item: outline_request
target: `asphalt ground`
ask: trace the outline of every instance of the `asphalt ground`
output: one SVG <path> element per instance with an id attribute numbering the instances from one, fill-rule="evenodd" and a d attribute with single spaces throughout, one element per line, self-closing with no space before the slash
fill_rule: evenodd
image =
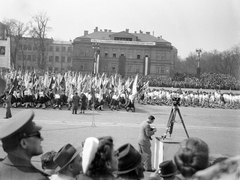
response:
<path id="1" fill-rule="evenodd" d="M 165 133 L 167 124 L 172 106 L 140 105 L 136 103 L 136 112 L 128 112 L 123 109 L 119 111 L 111 111 L 109 108 L 105 108 L 104 111 L 88 111 L 84 114 L 80 114 L 74 115 L 64 107 L 62 110 L 54 109 L 34 109 L 35 115 L 34 121 L 43 127 L 41 132 L 44 139 L 42 145 L 44 152 L 52 150 L 58 151 L 65 144 L 70 143 L 76 147 L 81 145 L 85 138 L 92 136 L 96 137 L 107 136 L 109 135 L 113 137 L 115 146 L 117 148 L 126 143 L 130 143 L 137 149 L 137 139 L 140 129 L 140 123 L 150 115 L 154 115 L 156 119 L 153 125 L 158 129 L 152 141 L 152 153 L 154 150 L 154 145 L 155 137 L 159 137 Z M 240 154 L 240 111 L 232 109 L 219 109 L 184 107 L 179 107 L 185 126 L 190 137 L 197 137 L 205 141 L 209 146 L 210 150 L 210 154 L 229 156 L 235 156 Z M 174 125 L 172 137 L 175 138 L 185 139 L 187 137 L 180 119 L 178 115 L 177 116 Z M 8 120 L 2 118 L 5 116 L 5 109 L 0 107 L 0 125 Z M 12 108 L 12 112 L 13 116 L 24 108 Z M 0 158 L 4 158 L 6 154 L 3 150 L 0 142 Z M 39 164 L 40 156 L 32 158 L 34 162 Z"/>

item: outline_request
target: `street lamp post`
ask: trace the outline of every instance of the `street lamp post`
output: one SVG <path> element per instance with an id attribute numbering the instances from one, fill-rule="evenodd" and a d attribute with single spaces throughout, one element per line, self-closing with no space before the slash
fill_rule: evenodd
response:
<path id="1" fill-rule="evenodd" d="M 201 49 L 196 49 L 197 55 L 197 77 L 200 78 L 200 70 L 201 72 L 200 67 L 200 58 L 202 51 Z"/>
<path id="2" fill-rule="evenodd" d="M 94 51 L 94 57 L 93 72 L 94 74 L 98 74 L 99 72 L 99 62 L 100 48 L 100 44 L 98 43 L 94 43 L 93 42 L 92 47 Z"/>

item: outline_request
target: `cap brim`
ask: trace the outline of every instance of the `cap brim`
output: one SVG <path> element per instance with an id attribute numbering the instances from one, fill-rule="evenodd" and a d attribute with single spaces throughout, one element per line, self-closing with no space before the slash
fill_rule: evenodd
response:
<path id="1" fill-rule="evenodd" d="M 77 155 L 79 155 L 82 150 L 82 147 L 78 147 L 77 149 L 76 147 L 76 151 L 72 157 L 63 167 L 59 167 L 59 165 L 55 170 L 55 172 L 58 172 L 67 166 Z"/>
<path id="2" fill-rule="evenodd" d="M 42 128 L 42 126 L 36 125 L 35 124 L 34 129 L 29 133 L 34 133 L 40 131 Z"/>

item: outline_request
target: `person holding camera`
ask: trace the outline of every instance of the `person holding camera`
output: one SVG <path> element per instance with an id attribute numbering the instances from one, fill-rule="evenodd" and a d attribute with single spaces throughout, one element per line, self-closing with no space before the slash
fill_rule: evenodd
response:
<path id="1" fill-rule="evenodd" d="M 156 170 L 152 168 L 151 157 L 152 157 L 151 148 L 151 144 L 150 139 L 151 141 L 151 136 L 157 131 L 156 128 L 150 126 L 150 124 L 152 124 L 154 122 L 155 118 L 154 116 L 150 115 L 147 120 L 143 121 L 141 124 L 141 129 L 138 138 L 139 151 L 141 154 L 145 153 L 147 154 L 147 158 L 144 164 L 144 167 L 146 171 L 150 172 L 154 172 Z"/>

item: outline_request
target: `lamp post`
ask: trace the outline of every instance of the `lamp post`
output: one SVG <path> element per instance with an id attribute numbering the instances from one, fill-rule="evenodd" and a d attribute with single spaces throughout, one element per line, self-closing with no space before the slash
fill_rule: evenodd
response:
<path id="1" fill-rule="evenodd" d="M 200 78 L 200 58 L 202 51 L 201 49 L 196 49 L 197 55 L 197 77 Z"/>
<path id="2" fill-rule="evenodd" d="M 99 72 L 99 60 L 100 48 L 100 44 L 98 43 L 94 43 L 93 42 L 92 47 L 94 51 L 94 57 L 93 72 L 94 74 L 98 74 Z"/>

